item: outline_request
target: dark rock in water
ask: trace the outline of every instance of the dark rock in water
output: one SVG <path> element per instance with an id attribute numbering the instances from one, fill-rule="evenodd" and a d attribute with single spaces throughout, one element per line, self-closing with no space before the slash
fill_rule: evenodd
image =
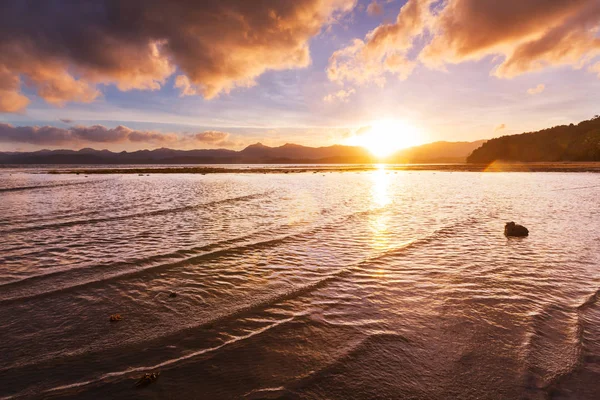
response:
<path id="1" fill-rule="evenodd" d="M 139 387 L 143 387 L 148 385 L 156 381 L 160 375 L 160 371 L 153 373 L 146 373 L 136 382 L 136 386 Z"/>
<path id="2" fill-rule="evenodd" d="M 529 232 L 527 228 L 523 226 L 516 224 L 513 222 L 508 222 L 510 223 L 506 223 L 505 228 L 504 234 L 508 237 L 525 237 L 529 235 Z"/>
<path id="3" fill-rule="evenodd" d="M 168 296 L 171 298 L 173 298 L 177 297 L 177 293 L 173 292 L 170 292 Z"/>

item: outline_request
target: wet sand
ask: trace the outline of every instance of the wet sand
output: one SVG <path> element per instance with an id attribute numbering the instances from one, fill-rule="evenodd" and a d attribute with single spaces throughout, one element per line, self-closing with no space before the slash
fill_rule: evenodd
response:
<path id="1" fill-rule="evenodd" d="M 366 399 L 459 399 L 463 400 L 554 399 L 596 400 L 600 391 L 600 203 L 600 175 L 592 173 L 495 173 L 377 171 L 315 174 L 260 173 L 113 175 L 48 174 L 46 168 L 0 171 L 0 390 L 0 399 L 295 399 L 361 400 Z M 528 238 L 505 238 L 504 223 L 513 219 L 531 230 Z M 160 378 L 144 387 L 135 386 L 142 375 L 160 372 Z M 109 320 L 114 313 L 123 316 L 118 322 Z"/>

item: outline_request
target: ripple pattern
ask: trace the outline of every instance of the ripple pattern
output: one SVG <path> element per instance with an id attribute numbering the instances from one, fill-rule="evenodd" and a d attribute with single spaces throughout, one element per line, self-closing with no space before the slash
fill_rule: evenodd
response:
<path id="1" fill-rule="evenodd" d="M 385 171 L 280 174 L 170 175 L 50 175 L 15 169 L 0 174 L 0 398 L 172 398 L 175 392 L 179 398 L 246 399 L 355 399 L 378 398 L 431 399 L 535 399 L 554 398 L 597 399 L 600 392 L 600 262 L 600 175 L 583 173 L 497 173 Z M 511 219 L 528 226 L 532 235 L 522 240 L 503 237 L 503 224 Z M 141 373 L 161 369 L 161 379 L 144 390 L 136 390 L 133 383 Z M 109 323 L 108 315 L 123 314 L 122 322 Z"/>

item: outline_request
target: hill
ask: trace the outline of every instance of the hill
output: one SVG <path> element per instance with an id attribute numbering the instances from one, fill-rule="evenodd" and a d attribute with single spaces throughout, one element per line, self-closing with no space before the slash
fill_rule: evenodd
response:
<path id="1" fill-rule="evenodd" d="M 485 140 L 471 142 L 436 142 L 402 150 L 394 155 L 390 161 L 394 163 L 402 164 L 409 163 L 413 164 L 430 163 L 464 163 L 470 154 L 486 142 Z"/>
<path id="2" fill-rule="evenodd" d="M 278 147 L 271 147 L 258 143 L 249 146 L 240 151 L 222 149 L 176 150 L 163 148 L 154 150 L 143 150 L 131 152 L 115 152 L 85 148 L 78 151 L 72 150 L 43 150 L 32 152 L 22 152 L 0 153 L 0 164 L 78 164 L 82 165 L 103 164 L 244 164 L 306 164 L 310 163 L 321 164 L 367 164 L 380 162 L 364 148 L 338 145 L 317 148 L 298 145 L 289 143 Z M 467 156 L 483 142 L 437 142 L 400 151 L 384 161 L 395 163 L 424 163 L 465 162 Z"/>
<path id="3" fill-rule="evenodd" d="M 467 162 L 472 163 L 491 163 L 495 161 L 520 162 L 549 162 L 572 161 L 600 161 L 600 115 L 578 124 L 564 125 L 546 129 L 540 131 L 506 136 L 490 140 L 477 149 L 468 157 Z"/>

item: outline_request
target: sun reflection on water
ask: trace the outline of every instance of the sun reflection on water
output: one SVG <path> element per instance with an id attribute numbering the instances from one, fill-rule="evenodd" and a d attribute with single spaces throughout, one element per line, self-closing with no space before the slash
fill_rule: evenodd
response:
<path id="1" fill-rule="evenodd" d="M 377 165 L 377 169 L 372 172 L 372 178 L 371 197 L 374 208 L 379 209 L 387 208 L 391 202 L 391 198 L 389 192 L 390 180 L 391 178 L 384 165 Z M 371 239 L 371 247 L 379 253 L 390 249 L 389 222 L 389 214 L 382 210 L 373 213 L 370 220 L 370 227 L 372 234 Z"/>
<path id="2" fill-rule="evenodd" d="M 391 201 L 388 191 L 390 182 L 389 172 L 386 171 L 385 165 L 381 164 L 377 164 L 377 170 L 374 171 L 372 175 L 373 184 L 372 189 L 372 196 L 373 202 L 376 206 L 380 207 L 384 207 L 388 205 Z"/>

